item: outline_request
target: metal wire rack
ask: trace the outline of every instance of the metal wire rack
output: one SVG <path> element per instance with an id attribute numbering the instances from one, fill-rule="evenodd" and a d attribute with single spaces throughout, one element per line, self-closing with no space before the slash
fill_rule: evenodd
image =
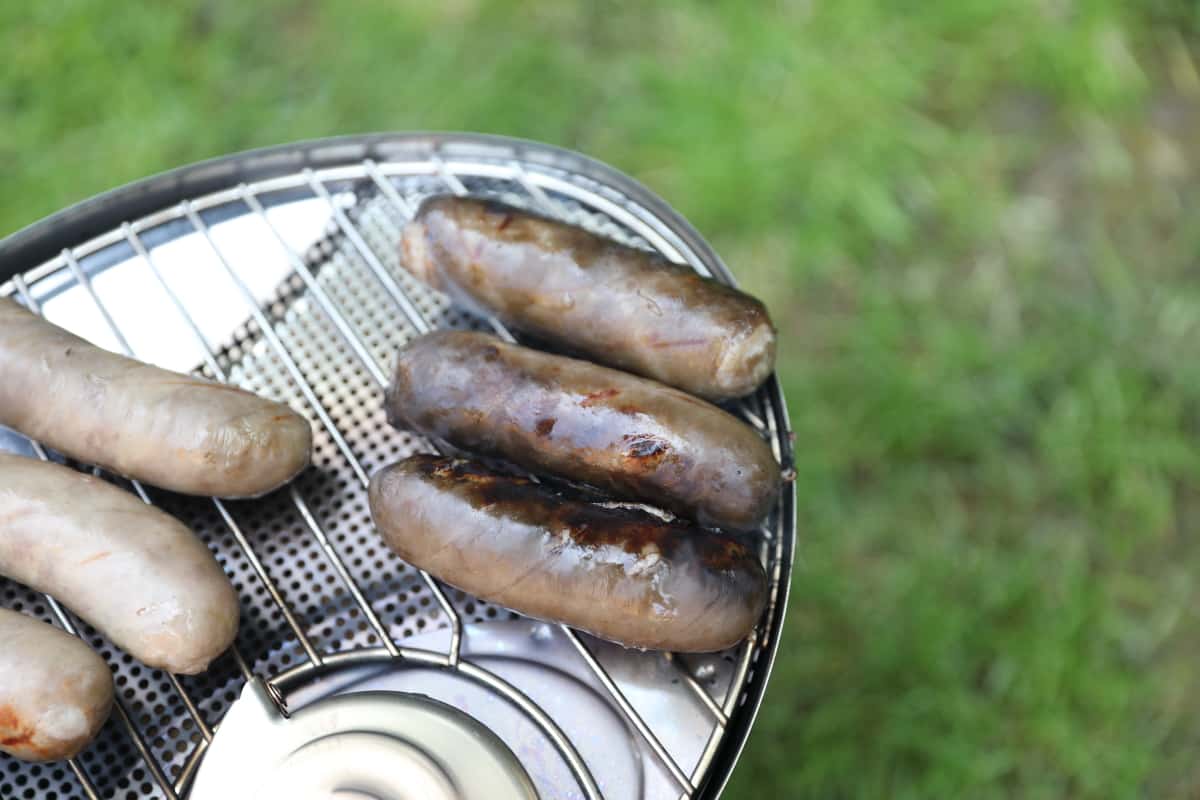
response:
<path id="1" fill-rule="evenodd" d="M 282 707 L 317 676 L 365 664 L 445 672 L 481 688 L 521 716 L 537 733 L 536 754 L 550 753 L 559 766 L 543 771 L 555 794 L 590 798 L 632 796 L 554 712 L 465 646 L 485 626 L 502 625 L 518 616 L 445 586 L 389 554 L 371 530 L 364 490 L 372 471 L 431 444 L 385 424 L 381 398 L 393 352 L 408 338 L 437 327 L 476 327 L 513 338 L 496 320 L 468 316 L 411 278 L 398 264 L 398 232 L 424 195 L 447 191 L 495 196 L 641 246 L 729 282 L 729 272 L 690 227 L 641 186 L 594 162 L 553 148 L 491 137 L 414 135 L 350 139 L 268 151 L 206 164 L 136 185 L 90 210 L 49 220 L 0 244 L 0 291 L 105 347 L 176 369 L 195 371 L 289 403 L 314 422 L 314 467 L 288 488 L 255 502 L 181 497 L 105 475 L 187 522 L 213 551 L 241 594 L 242 629 L 229 654 L 200 677 L 175 676 L 141 666 L 53 600 L 0 579 L 0 604 L 51 620 L 93 645 L 112 664 L 118 691 L 114 716 L 94 745 L 66 766 L 28 765 L 0 756 L 0 797 L 183 797 L 225 710 L 251 676 L 263 676 Z M 753 721 L 778 640 L 794 544 L 794 500 L 789 487 L 757 537 L 771 583 L 770 602 L 754 635 L 730 653 L 686 657 L 621 650 L 563 627 L 530 629 L 568 643 L 579 675 L 612 706 L 647 766 L 635 794 L 650 797 L 713 797 L 720 793 Z M 785 469 L 792 461 L 784 399 L 773 381 L 732 408 L 767 438 Z M 0 446 L 51 460 L 61 457 L 1 429 Z M 58 255 L 27 263 L 57 237 Z"/>

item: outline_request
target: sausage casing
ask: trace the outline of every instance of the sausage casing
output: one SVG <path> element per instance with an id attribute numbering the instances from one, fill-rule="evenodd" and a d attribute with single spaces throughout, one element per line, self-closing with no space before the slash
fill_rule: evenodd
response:
<path id="1" fill-rule="evenodd" d="M 751 427 L 720 409 L 681 391 L 612 369 L 503 342 L 491 335 L 462 331 L 436 331 L 412 341 L 401 351 L 386 399 L 389 421 L 481 455 L 507 459 L 525 468 L 588 483 L 624 497 L 642 500 L 707 524 L 745 530 L 757 525 L 768 511 L 780 484 L 780 469 L 768 445 Z"/>
<path id="2" fill-rule="evenodd" d="M 232 643 L 238 626 L 238 599 L 231 583 L 204 544 L 181 522 L 109 483 L 55 464 L 0 452 L 0 573 L 56 598 L 141 662 L 176 673 L 199 673 Z"/>
<path id="3" fill-rule="evenodd" d="M 308 464 L 311 452 L 311 429 L 307 420 L 283 404 L 267 400 L 240 389 L 154 367 L 101 349 L 29 312 L 11 300 L 0 297 L 0 422 L 79 460 L 104 467 L 119 474 L 182 493 L 226 497 L 258 497 L 288 481 Z"/>
<path id="4" fill-rule="evenodd" d="M 371 481 L 369 499 L 373 518 L 387 545 L 401 557 L 460 589 L 534 617 L 567 624 L 630 647 L 691 652 L 717 651 L 733 645 L 751 632 L 764 606 L 767 584 L 762 566 L 746 546 L 733 537 L 674 522 L 666 522 L 640 510 L 604 507 L 567 497 L 526 479 L 499 474 L 473 462 L 418 454 L 378 472 Z"/>
<path id="5" fill-rule="evenodd" d="M 493 201 L 449 196 L 427 198 L 404 233 L 402 262 L 416 277 L 472 307 L 485 309 L 516 328 L 560 344 L 593 360 L 631 371 L 715 401 L 745 395 L 760 385 L 773 369 L 777 337 L 764 305 L 753 297 L 651 253 L 622 245 L 579 228 Z"/>
<path id="6" fill-rule="evenodd" d="M 0 608 L 0 751 L 27 761 L 50 761 L 71 758 L 77 754 L 94 738 L 108 717 L 113 698 L 113 680 L 106 662 L 82 641 L 52 626 L 14 611 Z"/>

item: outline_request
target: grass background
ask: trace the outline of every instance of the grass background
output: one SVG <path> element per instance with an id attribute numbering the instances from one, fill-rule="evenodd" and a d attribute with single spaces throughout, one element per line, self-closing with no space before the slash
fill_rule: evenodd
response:
<path id="1" fill-rule="evenodd" d="M 1091 0 L 793 0 L 789 2 L 516 2 L 172 2 L 123 13 L 111 2 L 0 3 L 0 236 L 98 191 L 173 166 L 246 148 L 326 135 L 392 129 L 462 129 L 517 135 L 575 148 L 613 164 L 650 185 L 696 224 L 751 290 L 767 300 L 782 332 L 781 365 L 797 438 L 800 549 L 786 634 L 760 720 L 727 797 L 1200 797 L 1199 613 L 1200 413 L 1200 12 L 1191 2 Z"/>

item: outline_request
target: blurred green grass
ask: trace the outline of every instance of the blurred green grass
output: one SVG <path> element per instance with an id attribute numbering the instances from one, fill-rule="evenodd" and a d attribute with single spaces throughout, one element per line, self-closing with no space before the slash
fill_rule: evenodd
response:
<path id="1" fill-rule="evenodd" d="M 0 5 L 0 235 L 93 193 L 171 166 L 250 147 L 334 134 L 391 129 L 464 129 L 523 136 L 579 149 L 639 177 L 689 217 L 774 314 L 782 333 L 781 370 L 796 432 L 800 547 L 787 628 L 772 685 L 727 797 L 1182 797 L 1200 794 L 1200 616 L 1197 612 L 1200 397 L 1200 190 L 1200 10 L 1188 2 L 1119 3 L 1115 0 L 982 0 L 541 4 L 455 0 L 438 4 L 370 2 L 199 2 L 150 5 L 133 15 L 100 0 Z"/>

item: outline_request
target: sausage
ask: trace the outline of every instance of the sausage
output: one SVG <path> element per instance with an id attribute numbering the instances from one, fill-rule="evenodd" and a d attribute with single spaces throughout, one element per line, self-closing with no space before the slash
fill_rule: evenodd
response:
<path id="1" fill-rule="evenodd" d="M 96 735 L 109 715 L 114 693 L 112 676 L 104 660 L 80 640 L 52 626 L 11 610 L 0 609 L 0 750 L 25 761 L 51 761 L 75 757 Z"/>
<path id="2" fill-rule="evenodd" d="M 104 467 L 119 474 L 181 493 L 225 497 L 258 497 L 288 481 L 309 464 L 312 434 L 308 421 L 283 404 L 269 401 L 243 390 L 195 377 L 170 372 L 103 350 L 26 311 L 13 300 L 0 300 L 0 422 L 79 460 Z"/>
<path id="3" fill-rule="evenodd" d="M 724 649 L 743 639 L 755 625 L 765 604 L 766 576 L 758 559 L 736 538 L 678 522 L 666 522 L 642 510 L 600 506 L 567 496 L 524 478 L 502 475 L 475 462 L 428 455 L 414 455 L 375 474 L 370 484 L 369 501 L 373 519 L 387 545 L 404 560 L 465 591 L 533 617 L 566 624 L 629 647 L 703 653 Z"/>
<path id="4" fill-rule="evenodd" d="M 401 263 L 419 279 L 475 310 L 487 310 L 513 327 L 564 346 L 593 360 L 630 371 L 716 401 L 745 395 L 759 386 L 773 370 L 777 336 L 765 307 L 757 299 L 653 253 L 619 244 L 576 227 L 490 200 L 437 196 L 426 199 L 403 234 Z"/>
<path id="5" fill-rule="evenodd" d="M 0 452 L 0 573 L 56 598 L 111 639 L 118 646 L 147 665 L 185 674 L 199 673 L 232 643 L 238 626 L 238 598 L 230 582 L 207 548 L 181 522 L 109 483 L 56 464 Z"/>
<path id="6" fill-rule="evenodd" d="M 461 331 L 437 331 L 413 340 L 401 352 L 385 399 L 389 421 L 483 456 L 505 458 L 533 472 L 543 472 L 592 485 L 624 497 L 642 500 L 711 525 L 737 529 L 751 529 L 764 518 L 778 490 L 781 471 L 768 445 L 752 428 L 721 409 L 678 390 L 605 367 L 504 343 L 490 335 Z"/>

